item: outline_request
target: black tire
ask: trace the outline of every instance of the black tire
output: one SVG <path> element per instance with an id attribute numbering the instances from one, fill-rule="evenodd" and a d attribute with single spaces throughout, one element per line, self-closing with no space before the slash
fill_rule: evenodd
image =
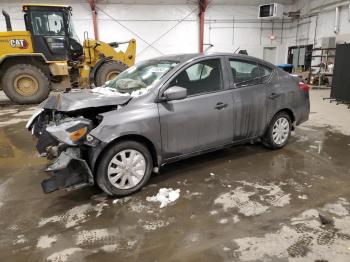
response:
<path id="1" fill-rule="evenodd" d="M 263 140 L 263 144 L 267 147 L 271 149 L 279 149 L 283 147 L 287 144 L 291 134 L 292 126 L 290 115 L 285 112 L 278 112 L 273 118 L 270 123 L 264 138 Z M 274 132 L 273 129 L 277 121 L 284 119 L 288 121 L 288 129 L 288 133 L 286 138 L 282 143 L 278 143 L 274 140 L 273 135 Z"/>
<path id="2" fill-rule="evenodd" d="M 128 141 L 123 141 L 116 144 L 107 149 L 101 159 L 97 169 L 96 180 L 97 185 L 107 194 L 113 196 L 126 196 L 134 193 L 141 189 L 148 181 L 152 173 L 153 168 L 153 164 L 152 157 L 149 151 L 146 146 L 141 143 L 135 141 L 127 140 Z M 109 164 L 113 157 L 123 150 L 135 150 L 142 154 L 144 158 L 146 163 L 146 167 L 145 172 L 141 180 L 134 187 L 127 189 L 121 189 L 113 185 L 110 181 L 107 174 Z"/>
<path id="3" fill-rule="evenodd" d="M 46 74 L 39 68 L 33 65 L 29 64 L 18 64 L 7 68 L 2 78 L 1 83 L 3 90 L 8 97 L 13 101 L 20 104 L 34 104 L 39 103 L 46 99 L 50 92 L 50 82 Z M 30 83 L 34 83 L 31 88 L 26 88 Z"/>
<path id="4" fill-rule="evenodd" d="M 105 84 L 105 82 L 110 80 L 128 68 L 128 66 L 119 61 L 107 61 L 99 67 L 95 75 L 94 83 L 96 87 L 101 86 Z"/>

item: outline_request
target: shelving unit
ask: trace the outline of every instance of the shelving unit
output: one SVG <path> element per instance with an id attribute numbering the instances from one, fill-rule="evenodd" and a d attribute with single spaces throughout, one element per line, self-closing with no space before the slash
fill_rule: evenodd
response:
<path id="1" fill-rule="evenodd" d="M 328 88 L 328 86 L 324 85 L 322 85 L 322 79 L 324 79 L 324 77 L 333 77 L 333 69 L 331 72 L 328 66 L 329 66 L 330 63 L 334 65 L 335 53 L 336 48 L 314 48 L 312 51 L 312 59 L 315 58 L 320 58 L 320 62 L 319 65 L 311 65 L 311 68 L 318 68 L 318 72 L 315 74 L 312 73 L 312 70 L 310 70 L 309 77 L 310 80 L 312 76 L 318 76 L 318 83 L 317 88 Z"/>

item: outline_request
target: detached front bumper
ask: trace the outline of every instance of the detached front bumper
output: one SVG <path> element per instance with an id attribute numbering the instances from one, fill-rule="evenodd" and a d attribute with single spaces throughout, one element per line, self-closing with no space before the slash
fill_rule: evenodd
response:
<path id="1" fill-rule="evenodd" d="M 59 156 L 46 170 L 49 174 L 50 177 L 42 182 L 42 188 L 45 193 L 50 193 L 57 190 L 62 189 L 67 189 L 69 190 L 76 189 L 94 184 L 94 181 L 92 173 L 87 163 L 84 159 L 80 158 L 80 149 L 76 148 L 68 147 L 65 151 L 61 152 Z"/>

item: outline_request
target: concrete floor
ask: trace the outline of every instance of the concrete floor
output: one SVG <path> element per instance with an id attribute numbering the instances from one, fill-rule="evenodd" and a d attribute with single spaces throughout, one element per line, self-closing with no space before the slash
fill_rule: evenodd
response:
<path id="1" fill-rule="evenodd" d="M 199 261 L 350 261 L 350 133 L 350 111 L 344 106 L 336 106 L 320 98 L 329 96 L 329 91 L 311 91 L 312 109 L 309 121 L 295 131 L 289 144 L 283 150 L 271 151 L 259 145 L 248 145 L 220 151 L 170 165 L 159 175 L 152 177 L 147 188 L 132 196 L 120 199 L 109 198 L 94 187 L 69 192 L 63 191 L 45 195 L 41 191 L 40 183 L 44 176 L 45 160 L 37 158 L 34 143 L 29 133 L 24 130 L 25 121 L 33 111 L 34 107 L 7 105 L 0 108 L 0 261 Z M 148 202 L 146 197 L 156 195 L 160 188 L 180 189 L 180 198 L 168 206 L 160 209 L 158 203 Z M 333 220 L 332 224 L 322 226 L 318 217 L 319 213 Z"/>

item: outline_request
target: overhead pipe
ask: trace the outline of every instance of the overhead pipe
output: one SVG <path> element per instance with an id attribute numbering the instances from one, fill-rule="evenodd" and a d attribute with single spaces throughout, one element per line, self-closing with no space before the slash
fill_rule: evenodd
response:
<path id="1" fill-rule="evenodd" d="M 334 29 L 334 33 L 337 34 L 339 33 L 339 24 L 340 20 L 339 7 L 336 7 L 335 14 L 335 20 Z"/>
<path id="2" fill-rule="evenodd" d="M 199 52 L 202 53 L 203 53 L 204 49 L 204 26 L 205 12 L 208 5 L 208 0 L 200 0 L 198 1 L 199 7 Z"/>
<path id="3" fill-rule="evenodd" d="M 97 23 L 97 13 L 96 9 L 95 0 L 88 0 L 88 2 L 89 2 L 92 14 L 93 24 L 94 35 L 96 40 L 99 40 L 99 37 Z"/>

